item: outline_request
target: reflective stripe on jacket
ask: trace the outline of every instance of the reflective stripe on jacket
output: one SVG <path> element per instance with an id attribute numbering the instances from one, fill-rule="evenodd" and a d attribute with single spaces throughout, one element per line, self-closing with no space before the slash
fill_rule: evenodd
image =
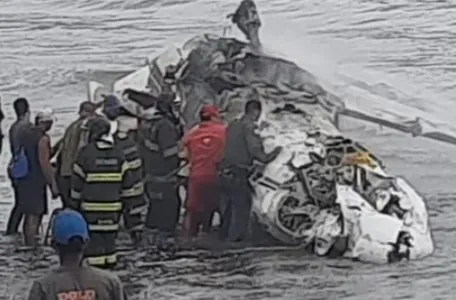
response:
<path id="1" fill-rule="evenodd" d="M 102 142 L 88 144 L 82 148 L 73 166 L 71 198 L 73 203 L 77 203 L 77 206 L 85 216 L 89 225 L 90 231 L 103 231 L 110 232 L 118 230 L 119 219 L 123 206 L 123 195 L 129 193 L 134 186 L 134 183 L 128 173 L 128 165 L 122 150 L 108 143 Z"/>
<path id="2" fill-rule="evenodd" d="M 109 255 L 91 256 L 86 258 L 87 263 L 92 266 L 100 266 L 111 265 L 116 264 L 117 260 L 117 256 L 115 253 Z"/>
<path id="3" fill-rule="evenodd" d="M 178 145 L 180 137 L 179 132 L 174 123 L 166 117 L 162 117 L 153 121 L 145 122 L 141 127 L 139 133 L 139 141 L 141 156 L 144 161 L 145 174 L 163 176 L 168 174 L 179 167 Z"/>
<path id="4" fill-rule="evenodd" d="M 129 135 L 123 132 L 119 132 L 114 137 L 115 145 L 122 149 L 126 159 L 128 177 L 129 176 L 133 184 L 132 188 L 124 192 L 122 195 L 124 207 L 123 214 L 125 226 L 127 230 L 139 230 L 143 229 L 145 216 L 147 211 L 147 203 L 145 198 L 143 173 L 142 164 L 142 160 L 140 156 L 138 148 L 132 136 Z"/>

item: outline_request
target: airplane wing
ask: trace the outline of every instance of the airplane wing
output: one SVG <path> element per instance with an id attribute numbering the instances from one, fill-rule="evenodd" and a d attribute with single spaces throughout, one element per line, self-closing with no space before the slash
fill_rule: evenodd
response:
<path id="1" fill-rule="evenodd" d="M 456 145 L 456 127 L 453 127 L 443 121 L 438 119 L 428 112 L 401 103 L 397 101 L 388 100 L 383 97 L 369 97 L 364 99 L 352 99 L 344 100 L 346 107 L 341 109 L 337 114 L 376 124 L 410 134 L 414 137 L 423 137 L 449 144 Z"/>

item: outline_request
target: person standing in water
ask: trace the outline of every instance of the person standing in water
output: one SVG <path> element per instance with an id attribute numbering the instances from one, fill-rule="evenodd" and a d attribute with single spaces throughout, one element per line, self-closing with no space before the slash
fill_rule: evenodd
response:
<path id="1" fill-rule="evenodd" d="M 132 178 L 130 166 L 124 155 L 123 149 L 114 144 L 114 139 L 110 133 L 111 125 L 105 118 L 100 117 L 91 121 L 89 125 L 89 143 L 82 147 L 74 164 L 71 185 L 71 206 L 83 214 L 89 224 L 91 240 L 85 249 L 84 254 L 89 264 L 101 268 L 112 268 L 117 264 L 116 239 L 118 234 L 120 218 L 124 209 L 129 209 L 131 214 L 131 204 L 127 201 L 133 200 L 131 196 L 137 192 L 136 183 Z M 126 227 L 130 226 L 141 225 L 126 221 Z M 138 236 L 134 232 L 132 239 L 137 240 Z"/>
<path id="2" fill-rule="evenodd" d="M 179 129 L 174 121 L 174 117 L 170 113 L 172 105 L 166 95 L 161 95 L 156 107 L 152 109 L 153 114 L 149 115 L 150 111 L 145 113 L 141 118 L 138 134 L 139 149 L 144 162 L 144 169 L 146 176 L 146 193 L 149 199 L 149 207 L 145 225 L 147 228 L 158 231 L 160 237 L 170 237 L 174 235 L 179 217 L 181 204 L 178 193 L 177 186 L 177 172 L 179 168 L 180 161 L 178 147 L 181 138 Z"/>
<path id="3" fill-rule="evenodd" d="M 254 160 L 267 164 L 276 159 L 282 150 L 282 147 L 277 147 L 269 153 L 266 153 L 263 144 L 263 140 L 257 132 L 257 124 L 262 112 L 262 103 L 256 97 L 246 102 L 244 109 L 244 115 L 239 119 L 233 121 L 227 126 L 224 154 L 220 169 L 220 177 L 222 193 L 227 200 L 227 207 L 223 213 L 222 222 L 222 237 L 230 242 L 236 242 L 245 241 L 248 236 L 250 218 L 252 203 L 252 193 L 249 181 L 249 176 L 253 167 Z"/>
<path id="4" fill-rule="evenodd" d="M 120 280 L 117 276 L 106 271 L 86 265 L 83 261 L 83 252 L 89 240 L 88 226 L 85 220 L 81 214 L 71 209 L 65 209 L 54 216 L 52 227 L 52 246 L 57 251 L 60 262 L 60 267 L 34 282 L 28 296 L 28 300 L 68 299 L 107 300 L 127 300 L 126 293 Z"/>
<path id="5" fill-rule="evenodd" d="M 24 214 L 25 218 L 23 229 L 25 246 L 36 246 L 36 237 L 38 236 L 42 218 L 48 212 L 47 195 L 47 185 L 51 190 L 54 199 L 58 197 L 59 193 L 50 161 L 50 156 L 51 150 L 50 143 L 50 139 L 47 133 L 51 128 L 53 123 L 52 111 L 43 111 L 38 113 L 35 119 L 35 126 L 28 130 L 21 138 L 20 144 L 24 147 L 24 153 L 28 160 L 29 170 L 27 175 L 17 181 L 17 185 L 19 208 L 20 212 Z"/>
<path id="6" fill-rule="evenodd" d="M 55 145 L 60 149 L 52 152 L 58 152 L 57 160 L 58 162 L 57 174 L 56 178 L 61 195 L 63 206 L 66 207 L 69 205 L 70 197 L 72 168 L 78 152 L 82 145 L 81 140 L 84 129 L 83 126 L 88 119 L 95 117 L 96 105 L 90 102 L 86 101 L 80 104 L 79 111 L 79 117 L 68 126 L 62 139 Z"/>
<path id="7" fill-rule="evenodd" d="M 213 216 L 219 204 L 219 198 L 217 176 L 217 169 L 222 158 L 225 145 L 226 128 L 222 122 L 220 115 L 216 106 L 205 104 L 200 111 L 200 116 L 201 122 L 190 130 L 183 138 L 181 144 L 181 156 L 186 158 L 190 165 L 189 182 L 186 205 L 186 213 L 184 223 L 184 227 L 185 237 L 190 238 L 196 236 L 198 232 L 201 224 L 204 233 L 209 233 L 211 228 Z"/>
<path id="8" fill-rule="evenodd" d="M 123 208 L 123 218 L 125 226 L 129 231 L 132 239 L 135 243 L 140 243 L 144 226 L 144 217 L 147 212 L 147 204 L 144 191 L 144 178 L 142 164 L 142 160 L 135 139 L 135 133 L 136 123 L 128 122 L 131 120 L 122 116 L 121 105 L 117 97 L 113 95 L 108 95 L 105 99 L 103 110 L 104 114 L 110 122 L 117 122 L 117 131 L 113 134 L 114 144 L 123 151 L 133 187 L 130 191 L 128 195 L 124 195 Z"/>
<path id="9" fill-rule="evenodd" d="M 16 116 L 16 120 L 11 126 L 9 130 L 9 138 L 11 154 L 12 160 L 17 155 L 21 147 L 20 142 L 21 136 L 30 129 L 33 125 L 30 121 L 30 112 L 28 100 L 24 98 L 19 98 L 14 101 L 13 105 Z M 8 175 L 10 178 L 13 189 L 14 197 L 14 205 L 12 210 L 11 210 L 7 225 L 6 235 L 12 235 L 18 233 L 18 228 L 23 216 L 19 209 L 18 195 L 17 184 L 16 180 L 12 178 L 11 174 L 8 171 Z"/>

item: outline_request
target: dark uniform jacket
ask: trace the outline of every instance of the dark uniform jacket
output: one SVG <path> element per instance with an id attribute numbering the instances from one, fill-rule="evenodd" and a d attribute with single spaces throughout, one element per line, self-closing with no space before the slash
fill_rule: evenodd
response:
<path id="1" fill-rule="evenodd" d="M 179 168 L 178 146 L 180 135 L 179 131 L 175 124 L 168 117 L 163 116 L 160 118 L 155 120 L 144 122 L 139 131 L 139 142 L 141 154 L 144 161 L 144 170 L 147 175 L 157 178 L 162 177 L 166 177 Z"/>
<path id="2" fill-rule="evenodd" d="M 77 156 L 77 153 L 79 149 L 80 138 L 83 130 L 82 126 L 85 120 L 83 119 L 77 119 L 70 124 L 66 130 L 61 141 L 60 155 L 61 155 L 60 175 L 70 177 L 72 174 L 72 168 L 74 160 Z"/>
<path id="3" fill-rule="evenodd" d="M 142 164 L 142 160 L 139 153 L 138 147 L 132 136 L 124 132 L 117 132 L 114 137 L 114 144 L 123 150 L 133 186 L 134 187 L 129 195 L 125 195 L 124 202 L 124 211 L 123 209 L 124 220 L 126 228 L 133 231 L 142 229 L 144 224 L 143 220 L 147 211 L 147 205 L 144 193 L 144 182 Z"/>
<path id="4" fill-rule="evenodd" d="M 123 209 L 131 209 L 130 199 L 142 193 L 142 186 L 138 187 L 132 176 L 129 164 L 122 149 L 112 143 L 104 141 L 90 143 L 82 147 L 73 167 L 71 198 L 71 206 L 81 211 L 88 223 L 91 238 L 85 252 L 88 262 L 92 265 L 107 265 L 116 263 L 115 238 L 119 229 L 119 221 Z"/>
<path id="5" fill-rule="evenodd" d="M 266 154 L 264 149 L 262 137 L 256 132 L 257 126 L 254 120 L 246 114 L 244 116 L 231 122 L 227 128 L 226 137 L 224 157 L 222 164 L 222 168 L 234 168 L 247 170 L 252 167 L 254 159 L 262 163 L 268 163 L 271 159 L 270 155 Z"/>

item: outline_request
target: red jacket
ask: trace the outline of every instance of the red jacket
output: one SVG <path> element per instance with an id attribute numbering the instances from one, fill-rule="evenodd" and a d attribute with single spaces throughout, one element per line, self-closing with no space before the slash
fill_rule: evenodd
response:
<path id="1" fill-rule="evenodd" d="M 205 121 L 191 129 L 183 138 L 183 145 L 187 151 L 187 158 L 190 164 L 190 177 L 205 176 L 215 178 L 216 174 L 217 168 L 222 159 L 225 145 L 225 140 L 226 128 L 223 123 L 212 121 Z"/>

